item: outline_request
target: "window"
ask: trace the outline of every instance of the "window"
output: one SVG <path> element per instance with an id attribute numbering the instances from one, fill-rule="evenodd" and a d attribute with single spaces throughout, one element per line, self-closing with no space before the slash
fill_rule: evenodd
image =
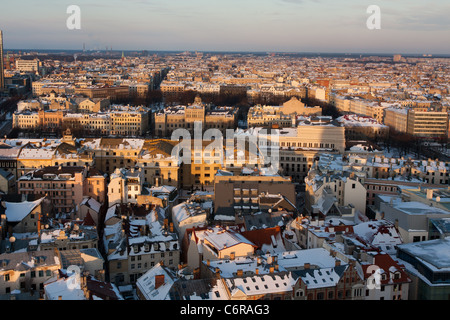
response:
<path id="1" fill-rule="evenodd" d="M 10 281 L 10 275 L 9 274 L 5 274 L 4 276 L 4 280 L 5 282 Z"/>
<path id="2" fill-rule="evenodd" d="M 304 292 L 302 291 L 304 290 L 300 290 L 296 291 L 296 296 L 299 297 L 303 297 Z"/>

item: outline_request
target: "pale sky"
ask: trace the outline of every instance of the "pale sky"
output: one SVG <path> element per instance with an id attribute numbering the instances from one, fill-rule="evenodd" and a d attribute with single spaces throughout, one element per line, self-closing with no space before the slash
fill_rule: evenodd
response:
<path id="1" fill-rule="evenodd" d="M 82 49 L 84 42 L 87 49 L 103 49 L 111 47 L 115 50 L 158 50 L 239 51 L 318 52 L 361 53 L 411 53 L 450 54 L 450 0 L 397 0 L 393 1 L 355 0 L 68 0 L 16 0 L 0 3 L 0 28 L 4 33 L 4 49 Z M 65 24 L 69 16 L 66 12 L 68 5 L 78 5 L 81 10 L 81 30 L 69 30 Z M 370 15 L 366 11 L 369 5 L 378 5 L 381 10 L 381 30 L 369 30 L 365 24 Z"/>

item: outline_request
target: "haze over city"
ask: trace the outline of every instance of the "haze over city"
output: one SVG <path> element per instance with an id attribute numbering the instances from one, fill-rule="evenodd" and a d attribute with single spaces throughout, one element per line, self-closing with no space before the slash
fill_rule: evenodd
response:
<path id="1" fill-rule="evenodd" d="M 310 52 L 444 54 L 450 53 L 450 43 L 444 39 L 450 39 L 450 3 L 444 0 L 422 1 L 389 1 L 273 0 L 231 0 L 225 1 L 193 0 L 189 1 L 179 0 L 167 1 L 149 0 L 77 1 L 45 1 L 20 0 L 2 3 L 1 27 L 5 33 L 4 43 L 5 49 L 81 49 L 84 43 L 88 50 L 103 50 L 107 47 L 117 50 L 156 50 L 243 51 Z M 67 30 L 66 25 L 67 15 L 66 8 L 73 3 L 81 8 L 81 30 Z M 373 3 L 381 8 L 381 30 L 370 30 L 365 26 L 369 15 L 365 10 Z M 19 6 L 20 14 L 16 13 Z"/>

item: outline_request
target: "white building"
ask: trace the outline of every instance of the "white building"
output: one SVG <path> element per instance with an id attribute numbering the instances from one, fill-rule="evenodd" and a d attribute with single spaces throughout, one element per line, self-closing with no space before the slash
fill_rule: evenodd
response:
<path id="1" fill-rule="evenodd" d="M 137 203 L 137 197 L 142 194 L 142 192 L 144 181 L 144 175 L 142 170 L 133 168 L 127 169 L 121 168 L 123 169 L 116 169 L 114 173 L 110 177 L 110 182 L 108 186 L 109 207 L 117 203 Z"/>

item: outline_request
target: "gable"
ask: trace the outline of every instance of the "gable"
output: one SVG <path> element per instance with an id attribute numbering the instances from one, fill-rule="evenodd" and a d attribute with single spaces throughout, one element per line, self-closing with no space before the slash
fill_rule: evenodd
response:
<path id="1" fill-rule="evenodd" d="M 27 201 L 14 203 L 15 202 L 4 202 L 5 212 L 7 222 L 20 222 L 37 208 L 42 202 L 43 198 L 39 199 L 39 200 L 32 202 Z"/>

